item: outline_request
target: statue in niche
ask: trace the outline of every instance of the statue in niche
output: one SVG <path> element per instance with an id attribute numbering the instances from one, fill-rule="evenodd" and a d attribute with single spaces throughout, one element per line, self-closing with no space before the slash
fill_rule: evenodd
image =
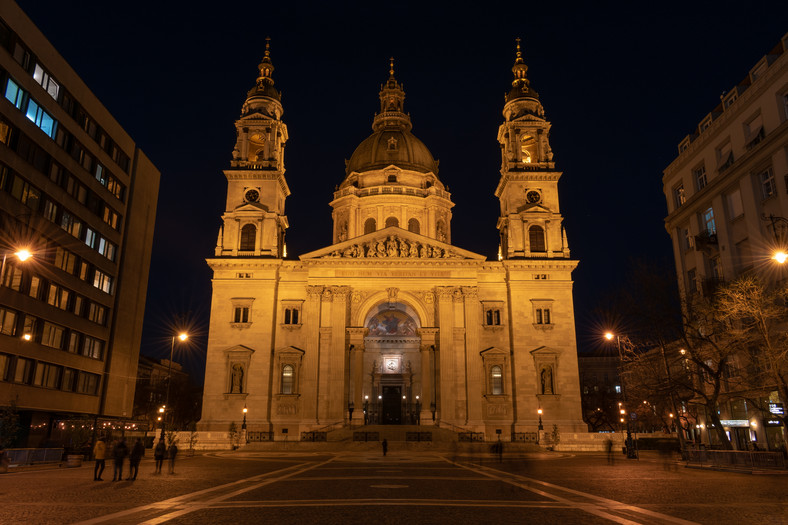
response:
<path id="1" fill-rule="evenodd" d="M 347 224 L 343 222 L 340 227 L 339 229 L 338 236 L 338 240 L 339 242 L 343 242 L 348 239 L 347 238 L 348 234 Z"/>
<path id="2" fill-rule="evenodd" d="M 237 363 L 232 366 L 231 381 L 231 393 L 243 393 L 243 384 L 244 368 L 241 363 Z"/>
<path id="3" fill-rule="evenodd" d="M 542 394 L 553 394 L 553 384 L 552 369 L 549 365 L 542 368 L 541 375 L 541 384 Z"/>

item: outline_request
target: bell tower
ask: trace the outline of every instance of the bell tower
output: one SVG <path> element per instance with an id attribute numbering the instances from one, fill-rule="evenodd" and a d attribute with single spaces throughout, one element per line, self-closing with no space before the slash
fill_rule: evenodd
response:
<path id="1" fill-rule="evenodd" d="M 549 142 L 550 123 L 545 119 L 544 110 L 537 92 L 531 88 L 527 75 L 528 67 L 523 60 L 519 37 L 516 48 L 516 59 L 512 70 L 514 77 L 510 91 L 506 94 L 503 112 L 504 122 L 499 128 L 498 137 L 502 155 L 501 178 L 494 194 L 499 198 L 501 213 L 497 226 L 500 233 L 499 259 L 532 258 L 569 258 L 570 254 L 560 212 L 557 184 L 562 173 L 556 171 Z"/>
<path id="2" fill-rule="evenodd" d="M 215 251 L 215 256 L 251 256 L 281 258 L 285 256 L 284 236 L 288 223 L 285 213 L 285 199 L 290 193 L 284 174 L 284 147 L 288 137 L 287 127 L 281 119 L 283 112 L 280 93 L 275 89 L 272 75 L 274 68 L 270 56 L 270 39 L 266 38 L 265 54 L 259 66 L 259 75 L 254 86 L 248 93 L 242 108 L 240 117 L 235 123 L 237 137 L 229 169 L 223 170 L 228 182 L 227 200 Z"/>

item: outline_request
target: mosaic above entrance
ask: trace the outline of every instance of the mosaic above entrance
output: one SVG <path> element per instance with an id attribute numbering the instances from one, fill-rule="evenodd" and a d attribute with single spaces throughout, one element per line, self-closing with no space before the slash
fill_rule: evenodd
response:
<path id="1" fill-rule="evenodd" d="M 404 312 L 397 310 L 389 310 L 377 314 L 368 321 L 367 327 L 369 329 L 368 336 L 413 336 L 417 335 L 417 324 Z"/>

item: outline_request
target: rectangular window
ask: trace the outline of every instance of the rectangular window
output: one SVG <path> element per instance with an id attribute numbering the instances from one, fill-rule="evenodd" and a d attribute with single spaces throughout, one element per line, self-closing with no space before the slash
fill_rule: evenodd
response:
<path id="1" fill-rule="evenodd" d="M 68 343 L 66 347 L 66 350 L 71 353 L 79 353 L 80 334 L 77 332 L 71 331 L 68 338 Z"/>
<path id="2" fill-rule="evenodd" d="M 235 307 L 234 310 L 233 322 L 238 323 L 249 323 L 249 307 Z"/>
<path id="3" fill-rule="evenodd" d="M 33 73 L 33 77 L 47 92 L 53 99 L 57 101 L 60 87 L 58 83 L 38 64 L 36 64 Z"/>
<path id="4" fill-rule="evenodd" d="M 49 388 L 59 388 L 60 384 L 60 379 L 62 372 L 62 367 L 52 364 L 39 362 L 35 374 L 33 382 L 34 385 Z"/>
<path id="5" fill-rule="evenodd" d="M 42 286 L 42 282 L 40 278 L 36 276 L 32 276 L 31 279 L 28 294 L 31 298 L 38 299 L 40 296 L 40 291 Z"/>
<path id="6" fill-rule="evenodd" d="M 16 365 L 14 375 L 14 382 L 26 384 L 30 384 L 32 380 L 35 364 L 34 360 L 21 357 L 16 357 Z"/>
<path id="7" fill-rule="evenodd" d="M 54 265 L 69 274 L 73 274 L 75 266 L 76 260 L 76 256 L 72 253 L 58 246 L 56 249 Z"/>
<path id="8" fill-rule="evenodd" d="M 698 290 L 697 285 L 696 271 L 694 269 L 687 271 L 687 281 L 688 289 L 689 293 L 697 293 Z"/>
<path id="9" fill-rule="evenodd" d="M 9 78 L 7 84 L 5 94 L 5 98 L 11 102 L 16 108 L 21 110 L 23 106 L 25 93 L 13 80 Z"/>
<path id="10" fill-rule="evenodd" d="M 544 307 L 535 309 L 535 314 L 536 324 L 542 324 L 547 325 L 551 324 L 551 317 L 550 308 Z"/>
<path id="11" fill-rule="evenodd" d="M 38 318 L 28 314 L 26 314 L 25 317 L 23 331 L 23 337 L 30 336 L 27 340 L 31 340 L 35 338 L 39 322 Z"/>
<path id="12" fill-rule="evenodd" d="M 718 171 L 721 173 L 733 164 L 734 158 L 730 142 L 728 142 L 717 149 Z"/>
<path id="13" fill-rule="evenodd" d="M 112 261 L 114 261 L 116 252 L 116 246 L 102 237 L 99 240 L 98 250 L 103 256 Z"/>
<path id="14" fill-rule="evenodd" d="M 105 324 L 106 316 L 106 308 L 103 306 L 93 302 L 91 302 L 88 308 L 88 319 L 94 322 L 103 326 Z"/>
<path id="15" fill-rule="evenodd" d="M 105 273 L 97 269 L 94 274 L 93 286 L 107 293 L 111 293 L 112 285 L 112 277 Z"/>
<path id="16" fill-rule="evenodd" d="M 771 168 L 768 168 L 759 174 L 759 180 L 761 185 L 762 195 L 763 199 L 766 199 L 776 194 L 776 187 L 775 178 L 773 172 Z"/>
<path id="17" fill-rule="evenodd" d="M 284 325 L 296 325 L 300 324 L 300 307 L 289 306 L 284 309 Z"/>
<path id="18" fill-rule="evenodd" d="M 96 359 L 102 359 L 103 345 L 103 341 L 97 339 L 89 336 L 84 336 L 83 342 L 82 355 L 88 357 Z"/>
<path id="19" fill-rule="evenodd" d="M 739 189 L 734 190 L 734 191 L 727 195 L 728 204 L 730 216 L 732 218 L 741 217 L 744 213 L 741 192 Z"/>
<path id="20" fill-rule="evenodd" d="M 50 283 L 47 298 L 47 302 L 52 306 L 65 310 L 68 308 L 68 302 L 71 294 L 69 290 L 53 283 Z"/>
<path id="21" fill-rule="evenodd" d="M 716 224 L 715 222 L 713 208 L 710 207 L 702 213 L 702 217 L 703 225 L 704 223 L 706 233 L 710 235 L 716 234 Z"/>
<path id="22" fill-rule="evenodd" d="M 94 395 L 98 392 L 99 375 L 81 371 L 79 373 L 76 389 L 76 392 L 84 394 Z"/>
<path id="23" fill-rule="evenodd" d="M 74 314 L 78 316 L 82 316 L 83 312 L 84 306 L 87 301 L 86 299 L 79 295 L 75 295 L 72 310 Z"/>
<path id="24" fill-rule="evenodd" d="M 57 219 L 58 208 L 57 204 L 47 198 L 44 205 L 43 212 L 42 212 L 44 217 L 51 222 L 56 223 Z"/>
<path id="25" fill-rule="evenodd" d="M 44 322 L 42 332 L 41 344 L 53 348 L 62 349 L 63 345 L 65 330 L 61 327 L 48 322 Z"/>
<path id="26" fill-rule="evenodd" d="M 705 167 L 705 165 L 702 165 L 694 170 L 693 171 L 693 175 L 696 183 L 696 187 L 698 191 L 702 189 L 706 186 L 707 182 L 707 177 Z"/>
<path id="27" fill-rule="evenodd" d="M 0 334 L 12 336 L 16 334 L 16 327 L 17 315 L 15 311 L 10 310 L 0 307 Z"/>
<path id="28" fill-rule="evenodd" d="M 12 361 L 11 355 L 5 354 L 0 353 L 0 381 L 5 381 L 9 379 L 9 374 Z"/>
<path id="29" fill-rule="evenodd" d="M 23 274 L 21 269 L 8 261 L 7 260 L 2 278 L 2 285 L 18 292 L 21 290 L 21 286 Z"/>
<path id="30" fill-rule="evenodd" d="M 69 392 L 73 392 L 75 388 L 76 384 L 76 380 L 78 373 L 77 369 L 69 368 L 65 368 L 63 372 L 63 377 L 61 385 L 61 390 Z"/>
<path id="31" fill-rule="evenodd" d="M 682 206 L 686 201 L 686 197 L 683 182 L 675 187 L 673 191 L 674 193 L 674 197 L 675 207 L 678 208 Z"/>
<path id="32" fill-rule="evenodd" d="M 691 250 L 695 248 L 695 239 L 688 229 L 683 229 L 684 247 L 685 251 Z"/>
<path id="33" fill-rule="evenodd" d="M 722 281 L 724 280 L 723 276 L 723 272 L 721 263 L 719 255 L 709 259 L 710 267 L 710 272 L 713 279 L 717 281 Z"/>
<path id="34" fill-rule="evenodd" d="M 86 228 L 85 241 L 86 245 L 92 248 L 96 248 L 96 243 L 97 235 L 94 230 L 90 228 Z"/>
<path id="35" fill-rule="evenodd" d="M 73 236 L 79 239 L 82 229 L 82 224 L 80 220 L 72 215 L 68 211 L 63 211 L 61 219 L 61 226 L 63 230 L 64 230 Z"/>

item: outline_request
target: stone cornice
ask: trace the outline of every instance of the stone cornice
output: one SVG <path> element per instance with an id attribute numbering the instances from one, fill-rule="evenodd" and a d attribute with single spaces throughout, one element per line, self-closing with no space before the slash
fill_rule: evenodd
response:
<path id="1" fill-rule="evenodd" d="M 509 270 L 546 270 L 571 271 L 575 269 L 579 263 L 579 260 L 563 259 L 509 259 L 501 262 Z"/>
<path id="2" fill-rule="evenodd" d="M 287 197 L 291 194 L 290 190 L 284 175 L 284 171 L 280 171 L 275 169 L 269 170 L 243 169 L 229 169 L 223 171 L 228 181 L 256 180 L 259 181 L 278 181 L 280 188 Z"/>
<path id="3" fill-rule="evenodd" d="M 278 270 L 284 261 L 281 259 L 252 257 L 215 257 L 206 259 L 207 264 L 214 270 L 220 269 L 253 270 L 257 269 L 264 270 Z"/>

